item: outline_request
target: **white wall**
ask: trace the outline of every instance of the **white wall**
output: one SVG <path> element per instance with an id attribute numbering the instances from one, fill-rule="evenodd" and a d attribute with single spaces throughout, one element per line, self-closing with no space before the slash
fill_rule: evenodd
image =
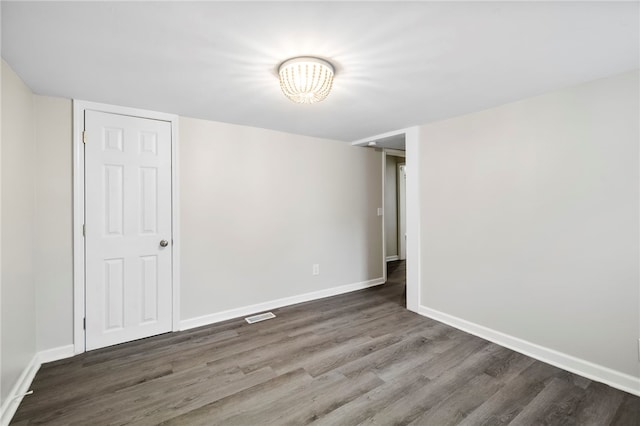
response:
<path id="1" fill-rule="evenodd" d="M 457 118 L 422 126 L 420 151 L 421 219 L 421 302 L 423 306 L 631 376 L 640 377 L 638 357 L 639 317 L 639 101 L 638 72 L 632 72 Z"/>
<path id="2" fill-rule="evenodd" d="M 72 325 L 73 317 L 72 252 L 72 151 L 71 147 L 72 111 L 71 101 L 66 99 L 38 96 L 34 96 L 35 110 L 35 127 L 37 147 L 35 156 L 36 172 L 35 180 L 36 194 L 34 256 L 35 267 L 37 350 L 43 350 L 73 343 Z"/>
<path id="3" fill-rule="evenodd" d="M 381 206 L 381 153 L 338 142 L 254 128 L 180 117 L 180 136 L 182 263 L 182 318 L 187 319 L 235 308 L 382 277 L 382 256 L 381 217 L 377 217 L 377 208 Z M 312 276 L 313 263 L 320 264 L 320 275 Z"/>
<path id="4" fill-rule="evenodd" d="M 2 169 L 1 183 L 2 207 L 1 221 L 2 233 L 2 282 L 1 346 L 2 360 L 0 375 L 1 390 L 0 395 L 3 404 L 9 392 L 36 353 L 35 321 L 34 270 L 33 257 L 34 243 L 35 164 L 33 160 L 35 156 L 34 107 L 31 91 L 4 61 L 2 61 Z"/>
<path id="5" fill-rule="evenodd" d="M 181 144 L 183 243 L 182 320 L 213 314 L 223 310 L 382 277 L 380 217 L 375 214 L 382 197 L 376 186 L 381 179 L 380 154 L 341 143 L 239 126 L 181 118 Z M 3 170 L 4 210 L 18 195 L 20 211 L 13 209 L 3 219 L 3 227 L 15 215 L 28 229 L 20 239 L 31 263 L 24 268 L 31 286 L 3 288 L 3 326 L 8 327 L 5 316 L 16 314 L 30 317 L 23 325 L 31 330 L 31 356 L 25 358 L 23 351 L 15 352 L 16 372 L 21 369 L 17 364 L 29 362 L 34 352 L 64 347 L 73 343 L 72 221 L 72 112 L 70 100 L 33 95 L 12 72 L 2 78 L 13 80 L 3 88 L 3 102 L 13 105 L 4 112 L 3 122 L 14 124 L 3 129 L 3 165 L 12 160 Z M 5 134 L 18 131 L 29 133 L 29 143 L 6 144 Z M 7 339 L 27 336 L 19 326 L 6 334 Z M 21 100 L 29 106 L 29 116 L 14 98 L 19 87 Z M 311 276 L 312 263 L 320 263 L 320 276 Z M 14 245 L 11 234 L 7 234 L 2 246 Z M 2 272 L 5 280 L 12 269 L 6 267 Z M 20 248 L 5 252 L 16 257 Z M 11 364 L 12 352 L 7 355 L 7 369 Z M 16 177 L 5 180 L 5 173 Z M 31 196 L 24 199 L 24 188 Z M 11 290 L 21 292 L 15 298 Z M 21 152 L 15 154 L 4 146 Z M 3 392 L 6 387 L 3 372 Z"/>
<path id="6" fill-rule="evenodd" d="M 384 211 L 385 235 L 386 257 L 398 256 L 398 230 L 397 187 L 397 172 L 396 168 L 400 157 L 386 155 L 385 166 L 385 190 Z M 401 160 L 404 161 L 403 157 Z"/>

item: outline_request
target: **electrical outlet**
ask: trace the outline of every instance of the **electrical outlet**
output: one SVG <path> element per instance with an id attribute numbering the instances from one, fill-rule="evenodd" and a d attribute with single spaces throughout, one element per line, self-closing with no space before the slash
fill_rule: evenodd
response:
<path id="1" fill-rule="evenodd" d="M 313 264 L 312 267 L 312 274 L 315 275 L 319 275 L 320 271 L 319 268 L 319 264 Z"/>

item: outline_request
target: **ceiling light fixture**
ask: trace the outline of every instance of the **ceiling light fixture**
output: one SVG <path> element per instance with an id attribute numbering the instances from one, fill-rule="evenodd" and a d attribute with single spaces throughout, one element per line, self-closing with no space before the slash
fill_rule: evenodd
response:
<path id="1" fill-rule="evenodd" d="M 279 66 L 278 71 L 282 91 L 292 101 L 298 103 L 307 104 L 319 102 L 325 99 L 331 91 L 335 70 L 332 64 L 322 59 L 314 57 L 296 57 L 285 61 Z"/>

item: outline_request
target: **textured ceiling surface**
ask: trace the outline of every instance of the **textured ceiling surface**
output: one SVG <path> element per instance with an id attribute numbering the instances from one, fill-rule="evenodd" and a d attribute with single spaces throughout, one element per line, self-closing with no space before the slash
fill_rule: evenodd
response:
<path id="1" fill-rule="evenodd" d="M 639 68 L 639 4 L 635 2 L 607 3 L 583 2 L 390 2 L 232 2 L 2 2 L 2 56 L 36 93 L 149 109 L 199 118 L 348 141 L 480 110 L 545 92 Z M 280 90 L 276 73 L 277 65 L 289 57 L 313 54 L 330 60 L 337 68 L 333 91 L 322 104 L 296 105 L 284 97 Z"/>

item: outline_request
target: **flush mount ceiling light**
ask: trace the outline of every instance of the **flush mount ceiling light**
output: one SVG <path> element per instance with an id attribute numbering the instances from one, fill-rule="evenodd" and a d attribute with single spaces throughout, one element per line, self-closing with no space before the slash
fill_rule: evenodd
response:
<path id="1" fill-rule="evenodd" d="M 331 91 L 335 71 L 332 64 L 322 59 L 313 57 L 296 57 L 285 61 L 280 65 L 278 70 L 281 88 L 284 94 L 293 102 L 305 104 L 319 102 L 325 99 Z"/>

